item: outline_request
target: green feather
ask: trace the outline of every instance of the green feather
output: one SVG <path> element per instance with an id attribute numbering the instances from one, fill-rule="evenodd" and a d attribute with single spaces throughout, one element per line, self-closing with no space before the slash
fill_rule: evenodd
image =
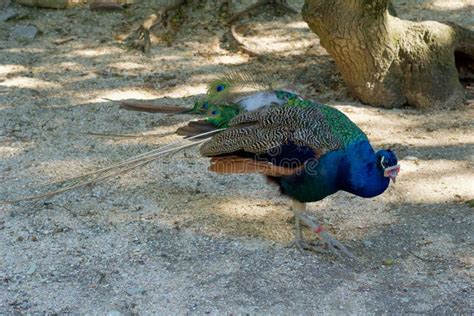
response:
<path id="1" fill-rule="evenodd" d="M 198 114 L 203 114 L 207 113 L 209 109 L 213 104 L 209 102 L 210 101 L 206 99 L 202 99 L 198 101 L 197 101 L 194 106 L 190 111 L 191 113 Z"/>
<path id="2" fill-rule="evenodd" d="M 208 88 L 207 95 L 207 99 L 212 103 L 220 103 L 225 101 L 229 101 L 229 97 L 245 88 L 266 89 L 271 89 L 271 85 L 269 82 L 268 78 L 257 78 L 253 75 L 249 73 L 245 72 L 226 72 L 224 76 L 215 80 L 211 82 Z"/>
<path id="3" fill-rule="evenodd" d="M 286 101 L 285 106 L 303 107 L 318 106 L 321 112 L 324 116 L 330 127 L 332 134 L 340 140 L 345 145 L 346 145 L 353 141 L 367 139 L 366 135 L 360 130 L 358 126 L 353 123 L 348 117 L 338 110 L 330 106 L 322 104 L 316 103 L 308 99 L 304 99 L 293 93 L 281 90 L 276 90 L 275 92 L 278 98 Z"/>
<path id="4" fill-rule="evenodd" d="M 210 107 L 206 115 L 207 117 L 207 121 L 217 127 L 222 128 L 227 128 L 230 120 L 239 114 L 242 110 L 238 105 L 232 104 L 227 105 L 214 105 Z"/>
<path id="5" fill-rule="evenodd" d="M 315 103 L 310 100 L 309 100 L 302 98 L 296 94 L 291 92 L 280 90 L 275 90 L 276 97 L 282 100 L 286 101 L 285 107 L 286 106 L 306 107 L 313 106 Z"/>
<path id="6" fill-rule="evenodd" d="M 358 140 L 363 140 L 368 139 L 364 132 L 343 113 L 336 109 L 332 107 L 327 105 L 319 104 L 319 107 L 327 122 L 330 127 L 332 133 L 345 145 Z"/>

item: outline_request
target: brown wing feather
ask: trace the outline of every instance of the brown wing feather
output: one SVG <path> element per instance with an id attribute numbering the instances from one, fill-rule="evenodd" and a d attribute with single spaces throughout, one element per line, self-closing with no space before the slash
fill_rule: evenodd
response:
<path id="1" fill-rule="evenodd" d="M 196 121 L 192 121 L 190 122 L 185 126 L 181 127 L 177 129 L 176 134 L 183 136 L 189 137 L 198 135 L 199 134 L 206 133 L 217 129 L 214 125 L 210 123 L 205 120 L 200 120 Z M 209 138 L 209 135 L 204 136 Z"/>
<path id="2" fill-rule="evenodd" d="M 274 165 L 268 162 L 262 161 L 257 161 L 253 159 L 249 158 L 244 158 L 237 156 L 224 156 L 222 157 L 213 157 L 211 160 L 211 164 L 209 168 L 209 171 L 218 173 L 222 174 L 235 173 L 259 173 L 268 176 L 276 177 L 287 176 L 295 174 L 299 171 L 305 166 L 303 166 L 292 168 L 283 167 Z"/>

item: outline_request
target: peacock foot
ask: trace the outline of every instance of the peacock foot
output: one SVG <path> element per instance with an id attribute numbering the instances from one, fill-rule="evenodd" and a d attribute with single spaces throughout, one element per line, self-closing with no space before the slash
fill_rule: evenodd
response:
<path id="1" fill-rule="evenodd" d="M 301 251 L 302 252 L 307 251 L 311 251 L 319 253 L 326 253 L 328 248 L 311 242 L 308 242 L 301 238 L 295 237 L 292 242 L 291 242 L 286 246 L 289 248 L 294 247 Z"/>
<path id="2" fill-rule="evenodd" d="M 292 211 L 295 213 L 295 240 L 289 245 L 296 247 L 301 250 L 310 250 L 320 252 L 324 249 L 328 249 L 341 258 L 341 253 L 352 259 L 357 259 L 347 248 L 324 229 L 323 225 L 319 224 L 309 216 L 304 213 L 306 210 L 306 204 L 293 199 Z M 304 241 L 301 230 L 301 221 L 313 230 L 321 239 L 323 243 L 323 247 Z"/>
<path id="3" fill-rule="evenodd" d="M 312 229 L 321 239 L 323 243 L 323 246 L 315 245 L 304 242 L 301 236 L 301 232 L 296 231 L 295 233 L 296 235 L 295 240 L 298 244 L 298 238 L 303 245 L 307 245 L 310 246 L 302 249 L 305 249 L 320 252 L 325 248 L 329 250 L 335 254 L 340 257 L 341 253 L 347 256 L 352 259 L 357 259 L 345 246 L 329 233 L 324 229 L 324 226 L 317 223 L 307 215 L 298 212 L 295 216 L 295 223 L 300 220 Z M 299 222 L 295 228 L 299 231 Z"/>

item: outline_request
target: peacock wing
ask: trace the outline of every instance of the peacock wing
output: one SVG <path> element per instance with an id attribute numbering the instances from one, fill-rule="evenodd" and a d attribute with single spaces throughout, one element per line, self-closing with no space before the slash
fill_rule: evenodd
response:
<path id="1" fill-rule="evenodd" d="M 229 122 L 229 128 L 221 132 L 200 147 L 201 155 L 208 156 L 213 156 L 230 154 L 241 150 L 256 154 L 264 154 L 284 145 L 291 144 L 309 147 L 314 151 L 316 159 L 328 151 L 336 150 L 342 147 L 342 143 L 334 136 L 328 123 L 318 105 L 308 107 L 272 106 L 262 108 L 255 111 L 242 113 Z"/>

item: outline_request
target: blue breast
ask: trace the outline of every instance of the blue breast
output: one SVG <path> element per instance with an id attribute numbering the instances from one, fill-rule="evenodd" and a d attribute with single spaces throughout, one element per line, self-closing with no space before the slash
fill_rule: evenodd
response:
<path id="1" fill-rule="evenodd" d="M 330 152 L 320 157 L 318 164 L 311 163 L 307 163 L 305 169 L 301 173 L 286 177 L 276 179 L 280 186 L 282 193 L 302 202 L 311 202 L 318 201 L 340 190 L 346 191 L 362 197 L 371 197 L 379 195 L 385 191 L 389 183 L 389 179 L 383 176 L 383 172 L 377 163 L 375 154 L 369 142 L 365 140 L 348 145 L 345 149 Z"/>

